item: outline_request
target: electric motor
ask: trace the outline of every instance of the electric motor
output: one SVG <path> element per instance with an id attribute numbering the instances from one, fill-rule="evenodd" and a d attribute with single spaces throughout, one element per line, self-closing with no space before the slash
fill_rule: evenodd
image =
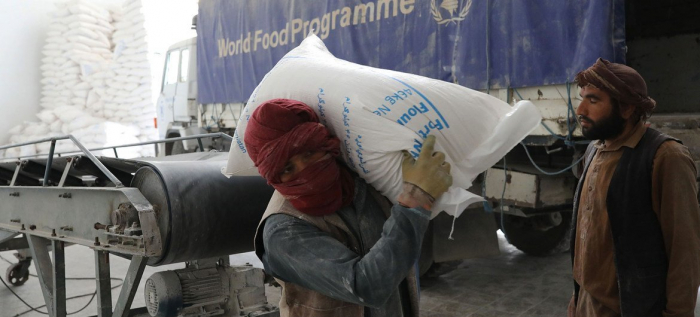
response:
<path id="1" fill-rule="evenodd" d="M 144 294 L 147 309 L 149 314 L 154 317 L 187 316 L 265 316 L 269 317 L 280 316 L 277 308 L 268 304 L 265 294 L 264 283 L 264 274 L 261 269 L 250 266 L 229 267 L 225 266 L 214 266 L 205 268 L 188 268 L 180 270 L 159 272 L 155 273 L 146 281 Z"/>

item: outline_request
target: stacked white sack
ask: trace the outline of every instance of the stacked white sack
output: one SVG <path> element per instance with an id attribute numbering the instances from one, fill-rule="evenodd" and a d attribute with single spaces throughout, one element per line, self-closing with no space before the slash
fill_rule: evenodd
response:
<path id="1" fill-rule="evenodd" d="M 95 5 L 86 0 L 75 0 L 57 4 L 58 10 L 54 13 L 46 45 L 43 52 L 46 57 L 42 60 L 43 85 L 41 105 L 45 109 L 38 114 L 41 123 L 26 122 L 10 130 L 10 142 L 15 143 L 71 133 L 89 148 L 93 148 L 155 139 L 157 135 L 153 126 L 154 108 L 150 102 L 145 103 L 140 90 L 150 90 L 150 81 L 130 92 L 119 85 L 115 70 L 132 69 L 137 67 L 124 60 L 119 65 L 113 62 L 114 53 L 110 39 L 115 28 L 110 22 L 116 14 Z M 48 143 L 37 146 L 28 146 L 4 152 L 5 157 L 48 153 Z M 118 151 L 131 156 L 145 156 L 154 155 L 153 146 Z M 124 5 L 132 22 L 139 13 L 140 3 L 131 0 Z M 129 47 L 144 47 L 145 31 L 144 36 L 133 38 L 123 38 L 120 44 L 129 43 Z M 115 101 L 128 102 L 128 110 L 115 114 L 114 107 L 107 109 L 104 104 L 113 105 Z M 68 142 L 58 142 L 56 151 L 75 150 Z M 139 123 L 143 124 L 146 114 L 152 126 L 141 129 Z M 137 66 L 147 71 L 151 69 L 147 64 Z M 119 121 L 122 125 L 113 124 L 106 121 Z M 146 50 L 142 49 L 142 56 L 145 62 Z M 115 126 L 123 126 L 123 131 L 116 130 Z M 103 132 L 95 131 L 96 127 L 103 128 Z M 139 27 L 143 28 L 142 14 Z M 150 71 L 145 78 L 150 79 Z"/>
<path id="2" fill-rule="evenodd" d="M 512 107 L 499 99 L 461 86 L 420 76 L 359 65 L 335 58 L 316 35 L 310 34 L 299 46 L 285 55 L 265 77 L 252 94 L 238 123 L 227 166 L 223 172 L 227 175 L 242 175 L 257 172 L 247 153 L 243 140 L 248 119 L 257 106 L 270 99 L 287 98 L 302 101 L 315 110 L 324 125 L 341 140 L 341 157 L 349 167 L 393 202 L 402 189 L 401 163 L 403 149 L 417 157 L 427 135 L 436 135 L 436 150 L 443 152 L 452 167 L 453 185 L 433 206 L 434 216 L 441 210 L 457 217 L 470 204 L 483 199 L 465 190 L 478 175 L 495 163 L 539 125 L 541 118 L 537 107 L 528 101 L 522 101 Z"/>
<path id="3" fill-rule="evenodd" d="M 56 3 L 57 10 L 51 14 L 52 20 L 49 26 L 48 36 L 42 52 L 42 96 L 40 103 L 43 110 L 37 115 L 39 122 L 25 122 L 9 131 L 11 143 L 19 143 L 49 137 L 63 135 L 102 121 L 89 114 L 99 115 L 102 110 L 100 105 L 88 105 L 88 95 L 97 84 L 90 81 L 88 76 L 101 68 L 105 68 L 111 56 L 111 44 L 109 39 L 113 30 L 109 11 L 98 7 L 85 0 L 76 0 L 63 3 Z M 48 143 L 44 144 L 25 146 L 20 149 L 12 149 L 5 152 L 4 157 L 15 157 L 21 155 L 44 154 L 48 153 Z M 66 114 L 71 117 L 69 121 L 60 120 L 54 113 Z M 59 150 L 74 149 L 66 146 L 66 142 L 58 142 Z M 98 146 L 98 144 L 84 144 L 90 147 Z"/>
<path id="4" fill-rule="evenodd" d="M 96 75 L 101 69 L 105 69 L 111 58 L 111 43 L 109 39 L 114 28 L 111 24 L 112 19 L 109 11 L 98 7 L 86 0 L 75 0 L 69 2 L 57 3 L 58 10 L 52 14 L 53 18 L 48 34 L 47 43 L 42 51 L 44 55 L 42 68 L 42 92 L 41 107 L 47 109 L 52 109 L 65 106 L 71 106 L 81 109 L 85 109 L 89 113 L 100 117 L 102 107 L 93 103 L 88 105 L 88 94 L 96 88 L 104 86 L 104 80 L 95 80 Z"/>
<path id="5" fill-rule="evenodd" d="M 56 125 L 64 127 L 85 147 L 91 149 L 113 146 L 139 142 L 138 136 L 140 132 L 136 127 L 107 121 L 101 118 L 94 117 L 75 107 L 69 106 L 63 106 L 55 109 L 46 109 L 38 113 L 39 122 L 25 122 L 12 128 L 8 131 L 10 135 L 10 143 L 17 144 L 52 137 L 66 135 L 67 133 L 51 131 L 51 126 Z M 2 155 L 7 158 L 35 155 L 48 154 L 50 150 L 50 142 L 44 142 L 34 145 L 30 145 L 9 149 Z M 78 147 L 70 140 L 58 140 L 54 152 L 59 153 L 78 151 Z M 138 157 L 142 155 L 136 146 L 127 148 L 118 148 L 118 157 Z M 94 151 L 93 154 L 98 155 L 115 157 L 113 149 L 108 150 Z"/>
<path id="6" fill-rule="evenodd" d="M 61 122 L 62 126 L 67 130 L 87 148 L 96 148 L 133 143 L 137 143 L 139 131 L 134 127 L 113 122 L 106 121 L 102 118 L 94 117 L 80 110 L 73 107 L 65 107 L 40 112 L 37 116 L 42 122 L 37 126 L 46 125 L 50 122 Z M 59 152 L 76 151 L 77 149 L 71 141 L 57 142 L 55 152 Z M 118 149 L 118 153 L 119 157 L 140 157 L 138 149 L 132 147 L 128 148 Z M 49 151 L 50 143 L 46 142 L 37 145 L 37 154 L 47 154 Z M 114 156 L 113 150 L 107 150 L 94 153 L 95 155 Z M 53 133 L 51 136 L 64 135 L 68 133 Z"/>
<path id="7" fill-rule="evenodd" d="M 126 0 L 122 6 L 122 13 L 115 15 L 115 31 L 112 38 L 114 44 L 113 61 L 111 68 L 112 80 L 108 82 L 107 98 L 105 104 L 105 117 L 113 121 L 138 127 L 140 141 L 149 141 L 157 139 L 158 135 L 154 125 L 155 107 L 152 102 L 150 65 L 148 59 L 148 46 L 144 24 L 145 19 L 142 10 L 141 0 Z M 143 156 L 154 156 L 154 146 L 145 146 L 140 149 Z"/>
<path id="8" fill-rule="evenodd" d="M 72 134 L 88 148 L 94 148 L 139 142 L 143 133 L 134 120 L 129 120 L 115 117 L 113 113 L 106 112 L 105 103 L 128 99 L 132 95 L 108 94 L 114 85 L 112 38 L 115 28 L 111 23 L 114 15 L 119 15 L 86 0 L 75 0 L 56 4 L 58 10 L 53 13 L 46 45 L 42 52 L 45 56 L 42 60 L 42 94 L 41 105 L 43 109 L 37 115 L 39 122 L 25 122 L 9 130 L 11 143 L 20 143 L 59 135 Z M 49 153 L 49 142 L 35 146 L 33 145 L 8 150 L 3 153 L 4 158 Z M 153 146 L 119 149 L 119 157 L 154 156 Z M 78 150 L 68 141 L 58 141 L 55 152 Z M 153 105 L 143 105 L 142 107 L 155 111 Z M 111 150 L 104 153 L 109 156 L 115 155 Z M 147 128 L 145 135 L 151 135 Z"/>
<path id="9" fill-rule="evenodd" d="M 26 121 L 8 130 L 9 138 L 9 142 L 13 144 L 22 143 L 33 139 L 34 133 L 43 131 L 33 131 L 37 129 L 42 130 L 46 129 L 46 126 L 35 125 L 37 124 Z M 36 155 L 36 145 L 28 145 L 30 146 L 25 146 L 8 149 L 4 151 L 3 156 L 7 158 L 22 156 Z"/>

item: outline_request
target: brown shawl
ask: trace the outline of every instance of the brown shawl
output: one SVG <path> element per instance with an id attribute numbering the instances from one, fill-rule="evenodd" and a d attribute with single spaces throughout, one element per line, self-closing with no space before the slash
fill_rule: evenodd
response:
<path id="1" fill-rule="evenodd" d="M 656 102 L 647 95 L 647 87 L 645 82 L 641 75 L 632 68 L 623 64 L 612 63 L 606 60 L 599 58 L 592 66 L 585 70 L 578 73 L 575 78 L 580 88 L 590 85 L 607 92 L 613 98 L 624 104 L 632 105 L 636 107 L 636 111 L 643 119 L 648 118 L 656 107 Z"/>

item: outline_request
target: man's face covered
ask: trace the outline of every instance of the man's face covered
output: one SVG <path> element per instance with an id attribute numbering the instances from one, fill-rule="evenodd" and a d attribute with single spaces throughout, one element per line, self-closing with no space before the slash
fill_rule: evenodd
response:
<path id="1" fill-rule="evenodd" d="M 352 197 L 352 177 L 345 169 L 341 169 L 335 159 L 340 153 L 340 143 L 319 121 L 317 116 L 311 108 L 301 102 L 287 99 L 274 99 L 261 104 L 253 113 L 245 132 L 244 141 L 250 157 L 258 168 L 259 173 L 297 209 L 312 216 L 320 216 L 333 213 L 343 205 L 350 204 Z"/>

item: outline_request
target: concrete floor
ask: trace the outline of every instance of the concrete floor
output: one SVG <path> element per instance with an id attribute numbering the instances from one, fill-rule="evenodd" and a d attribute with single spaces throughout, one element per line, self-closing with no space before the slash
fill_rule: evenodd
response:
<path id="1" fill-rule="evenodd" d="M 466 260 L 456 263 L 456 268 L 438 277 L 424 278 L 421 282 L 421 316 L 426 317 L 442 316 L 447 317 L 513 316 L 528 317 L 566 316 L 566 309 L 572 290 L 569 254 L 563 254 L 547 257 L 537 257 L 527 256 L 505 241 L 502 235 L 499 235 L 501 254 L 494 258 Z M 94 277 L 94 260 L 93 251 L 85 247 L 73 246 L 66 248 L 66 277 Z M 68 301 L 67 308 L 69 314 L 82 308 L 88 303 L 95 288 L 94 280 L 68 280 L 67 285 L 67 297 L 85 294 L 90 295 Z M 0 284 L 0 317 L 15 316 L 29 309 L 7 289 Z M 23 286 L 12 288 L 17 294 L 34 307 L 43 305 L 43 299 L 37 278 L 31 276 L 29 281 Z M 143 288 L 146 278 L 155 272 L 183 268 L 183 263 L 159 267 L 147 267 L 134 300 L 132 307 L 144 307 Z M 128 261 L 112 255 L 110 259 L 112 277 L 123 278 L 128 267 Z M 231 256 L 232 265 L 249 263 L 259 267 L 260 263 L 252 253 Z M 94 299 L 84 310 L 71 316 L 96 316 L 96 305 Z M 270 303 L 276 303 L 279 299 L 279 288 L 268 287 L 267 293 Z M 16 262 L 11 252 L 0 252 L 2 258 Z M 0 271 L 3 275 L 9 264 L 0 258 Z M 36 312 L 30 312 L 21 316 L 46 316 Z M 114 302 L 118 296 L 119 288 L 115 288 L 112 294 Z M 695 313 L 700 316 L 700 307 L 696 307 Z M 31 273 L 36 273 L 32 264 Z M 114 281 L 112 285 L 117 285 L 119 281 Z M 45 308 L 39 309 L 45 312 Z"/>

